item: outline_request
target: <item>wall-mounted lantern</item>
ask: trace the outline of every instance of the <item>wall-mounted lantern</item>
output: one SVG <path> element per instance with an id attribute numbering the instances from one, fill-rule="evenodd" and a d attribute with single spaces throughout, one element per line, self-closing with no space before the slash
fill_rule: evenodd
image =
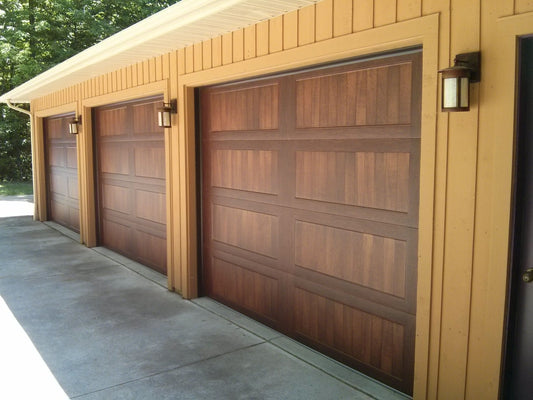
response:
<path id="1" fill-rule="evenodd" d="M 69 121 L 68 125 L 69 127 L 69 133 L 72 134 L 79 134 L 78 125 L 81 125 L 81 115 L 77 117 L 75 117 Z"/>
<path id="2" fill-rule="evenodd" d="M 162 107 L 158 108 L 158 126 L 161 127 L 168 128 L 172 126 L 171 114 L 177 114 L 177 100 L 173 99 L 168 103 L 163 103 Z"/>
<path id="3" fill-rule="evenodd" d="M 445 112 L 454 112 L 469 111 L 470 107 L 470 83 L 475 83 L 480 81 L 480 63 L 481 59 L 480 52 L 472 52 L 455 55 L 454 66 L 439 71 L 442 75 L 442 91 L 441 110 Z"/>

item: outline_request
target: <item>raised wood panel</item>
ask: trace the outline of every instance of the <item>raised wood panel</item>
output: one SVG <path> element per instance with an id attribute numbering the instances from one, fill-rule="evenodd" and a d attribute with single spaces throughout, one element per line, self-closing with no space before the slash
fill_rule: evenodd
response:
<path id="1" fill-rule="evenodd" d="M 244 268 L 214 257 L 213 262 L 216 271 L 213 277 L 217 284 L 214 288 L 214 295 L 220 298 L 226 299 L 236 306 L 243 306 L 247 309 L 270 320 L 276 320 L 279 306 L 279 285 L 277 280 L 271 277 Z"/>
<path id="2" fill-rule="evenodd" d="M 132 243 L 138 251 L 135 252 L 137 260 L 145 264 L 153 266 L 157 270 L 162 273 L 166 273 L 166 268 L 161 267 L 166 265 L 166 238 L 137 229 L 134 233 Z"/>
<path id="3" fill-rule="evenodd" d="M 405 292 L 407 252 L 407 245 L 405 241 L 376 235 L 305 222 L 297 221 L 295 225 L 295 264 L 302 267 L 399 297 L 404 298 Z"/>
<path id="4" fill-rule="evenodd" d="M 254 192 L 275 194 L 278 193 L 278 153 L 273 151 L 251 150 L 228 150 L 218 149 L 212 151 L 212 161 L 211 166 L 212 182 L 213 186 L 225 188 L 250 191 Z"/>
<path id="5" fill-rule="evenodd" d="M 147 191 L 145 190 L 135 190 L 136 202 L 136 213 L 137 217 L 156 222 L 162 224 L 166 224 L 166 208 L 165 204 L 166 200 L 164 193 Z"/>
<path id="6" fill-rule="evenodd" d="M 72 176 L 68 178 L 68 195 L 70 198 L 79 200 L 79 188 L 78 181 L 77 177 L 72 177 Z"/>
<path id="7" fill-rule="evenodd" d="M 372 68 L 298 80 L 296 86 L 297 128 L 316 128 L 379 125 L 410 124 L 411 116 L 411 102 L 405 99 L 411 99 L 411 83 L 412 71 L 410 63 Z"/>
<path id="8" fill-rule="evenodd" d="M 126 249 L 129 247 L 129 243 L 131 239 L 131 231 L 130 227 L 116 222 L 108 219 L 107 219 L 102 222 L 102 228 L 105 233 L 106 231 L 106 246 L 113 249 Z"/>
<path id="9" fill-rule="evenodd" d="M 69 168 L 73 169 L 77 169 L 77 150 L 76 146 L 66 147 L 66 167 Z"/>
<path id="10" fill-rule="evenodd" d="M 342 353 L 355 355 L 360 362 L 378 370 L 392 377 L 401 379 L 405 366 L 404 354 L 405 342 L 405 329 L 403 325 L 347 305 L 304 289 L 296 288 L 294 292 L 295 305 L 299 312 L 295 314 L 295 331 L 300 335 Z"/>
<path id="11" fill-rule="evenodd" d="M 146 104 L 139 104 L 133 105 L 133 129 L 135 134 L 138 135 L 146 134 L 149 135 L 153 134 L 154 128 L 158 126 L 157 117 L 157 112 L 158 108 L 162 106 L 163 102 L 160 103 L 156 102 L 150 102 Z"/>
<path id="12" fill-rule="evenodd" d="M 157 143 L 148 143 L 143 147 L 136 147 L 134 150 L 134 154 L 135 176 L 165 179 L 165 150 L 162 143 L 157 144 L 157 148 L 153 146 Z"/>
<path id="13" fill-rule="evenodd" d="M 130 214 L 131 210 L 130 190 L 126 187 L 118 186 L 110 184 L 102 185 L 102 204 L 105 209 L 126 214 Z"/>
<path id="14" fill-rule="evenodd" d="M 68 194 L 68 180 L 67 182 L 68 177 L 64 175 L 60 175 L 56 173 L 54 175 L 54 173 L 50 176 L 49 189 L 50 191 L 56 194 L 62 195 L 64 196 Z"/>
<path id="15" fill-rule="evenodd" d="M 279 222 L 278 218 L 272 215 L 217 205 L 213 205 L 213 240 L 231 245 L 235 247 L 274 258 L 278 257 L 278 250 Z"/>
<path id="16" fill-rule="evenodd" d="M 408 212 L 409 206 L 410 153 L 342 152 L 310 152 L 297 151 L 296 156 L 296 197 L 315 200 L 365 207 L 402 212 Z"/>
<path id="17" fill-rule="evenodd" d="M 50 166 L 59 167 L 66 167 L 66 159 L 65 148 L 63 147 L 50 147 L 49 150 L 49 164 Z"/>
<path id="18" fill-rule="evenodd" d="M 103 110 L 99 115 L 96 128 L 101 136 L 115 136 L 124 135 L 127 133 L 126 130 L 127 125 L 125 121 L 126 117 L 126 107 L 122 107 L 115 109 Z"/>
<path id="19" fill-rule="evenodd" d="M 49 133 L 48 134 L 48 139 L 55 139 L 64 137 L 63 130 L 66 127 L 62 118 L 58 119 L 52 119 L 47 121 L 48 126 L 47 127 Z"/>
<path id="20" fill-rule="evenodd" d="M 129 164 L 130 153 L 129 149 L 120 144 L 111 144 L 111 145 L 104 147 L 100 150 L 100 168 L 102 172 L 107 173 L 126 175 L 130 174 L 130 162 Z"/>
<path id="21" fill-rule="evenodd" d="M 270 85 L 253 87 L 240 90 L 231 90 L 219 92 L 211 96 L 211 103 L 213 112 L 211 114 L 211 130 L 216 131 L 263 130 L 277 129 L 279 121 L 279 96 L 278 85 Z"/>

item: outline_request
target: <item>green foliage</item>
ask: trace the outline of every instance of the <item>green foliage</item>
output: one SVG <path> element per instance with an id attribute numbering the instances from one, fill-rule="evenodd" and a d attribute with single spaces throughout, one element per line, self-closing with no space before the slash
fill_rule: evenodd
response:
<path id="1" fill-rule="evenodd" d="M 180 0 L 0 0 L 0 93 L 5 93 L 42 72 L 93 45 L 113 34 Z M 28 117 L 0 105 L 0 181 L 31 179 L 31 153 Z"/>
<path id="2" fill-rule="evenodd" d="M 33 183 L 30 181 L 26 181 L 24 182 L 0 183 L 0 196 L 10 196 L 29 195 L 33 194 Z"/>

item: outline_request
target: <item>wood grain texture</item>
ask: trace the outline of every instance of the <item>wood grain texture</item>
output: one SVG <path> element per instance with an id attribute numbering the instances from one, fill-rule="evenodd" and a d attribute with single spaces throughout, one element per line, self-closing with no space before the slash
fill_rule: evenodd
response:
<path id="1" fill-rule="evenodd" d="M 314 342 L 318 342 L 346 354 L 353 354 L 361 363 L 385 373 L 394 378 L 401 378 L 405 367 L 404 353 L 405 335 L 405 329 L 403 325 L 377 316 L 298 287 L 295 292 L 295 306 L 299 311 L 295 316 L 295 331 L 299 334 Z"/>
<path id="2" fill-rule="evenodd" d="M 213 131 L 221 132 L 226 131 L 251 130 L 262 130 L 277 129 L 279 121 L 279 91 L 277 85 L 267 85 L 248 88 L 240 90 L 231 90 L 218 92 L 212 96 L 211 103 L 214 111 L 210 122 Z"/>
<path id="3" fill-rule="evenodd" d="M 232 150 L 218 149 L 213 151 L 212 156 L 211 173 L 213 186 L 217 187 L 255 192 L 275 194 L 278 193 L 278 152 L 255 150 Z"/>
<path id="4" fill-rule="evenodd" d="M 421 53 L 412 53 L 391 57 L 200 89 L 202 140 L 202 244 L 204 288 L 207 294 L 409 394 L 413 387 L 414 325 L 416 310 L 417 239 L 419 183 Z M 270 306 L 261 309 L 261 304 L 284 304 L 276 311 Z"/>
<path id="5" fill-rule="evenodd" d="M 387 237 L 337 228 L 324 225 L 298 221 L 295 225 L 295 261 L 296 265 L 344 280 L 403 298 L 405 294 L 405 276 L 407 265 L 406 249 L 407 245 L 405 241 Z M 318 253 L 316 249 L 322 249 Z"/>
<path id="6" fill-rule="evenodd" d="M 359 152 L 354 153 L 340 152 L 300 152 L 296 152 L 296 197 L 328 202 L 403 212 L 408 212 L 409 207 L 410 153 L 393 153 Z"/>
<path id="7" fill-rule="evenodd" d="M 158 97 L 96 108 L 94 114 L 95 137 L 97 154 L 97 176 L 99 204 L 99 243 L 116 251 L 153 268 L 162 273 L 166 273 L 166 212 L 165 153 L 163 129 L 158 127 L 155 119 L 157 107 L 161 105 L 162 98 Z"/>
<path id="8" fill-rule="evenodd" d="M 51 116 L 43 120 L 43 125 L 45 148 L 48 218 L 76 232 L 80 232 L 80 224 L 77 149 L 76 135 L 68 134 L 68 122 L 74 118 L 74 114 Z"/>
<path id="9" fill-rule="evenodd" d="M 215 274 L 212 278 L 221 284 L 214 286 L 214 292 L 216 296 L 227 299 L 228 301 L 236 306 L 242 306 L 254 313 L 270 320 L 275 320 L 279 313 L 279 283 L 275 278 L 249 270 L 238 265 L 234 264 L 216 258 L 213 260 Z"/>
<path id="10" fill-rule="evenodd" d="M 214 205 L 212 214 L 213 222 L 213 240 L 274 258 L 278 258 L 278 244 L 277 239 L 279 235 L 279 219 L 275 216 L 254 212 L 252 211 Z"/>
<path id="11" fill-rule="evenodd" d="M 411 97 L 411 63 L 353 71 L 326 76 L 320 76 L 299 80 L 296 85 L 297 119 L 297 128 L 315 127 L 320 128 L 344 126 L 353 126 L 395 124 L 409 124 L 411 116 L 411 103 L 403 100 Z"/>

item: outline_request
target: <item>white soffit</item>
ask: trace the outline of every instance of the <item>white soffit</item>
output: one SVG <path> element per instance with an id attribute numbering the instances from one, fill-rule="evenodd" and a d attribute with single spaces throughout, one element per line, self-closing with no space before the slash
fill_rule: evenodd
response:
<path id="1" fill-rule="evenodd" d="M 0 102 L 26 103 L 32 100 L 126 66 L 188 46 L 256 23 L 316 3 L 321 0 L 183 0 L 121 31 L 44 72 L 0 97 Z"/>

